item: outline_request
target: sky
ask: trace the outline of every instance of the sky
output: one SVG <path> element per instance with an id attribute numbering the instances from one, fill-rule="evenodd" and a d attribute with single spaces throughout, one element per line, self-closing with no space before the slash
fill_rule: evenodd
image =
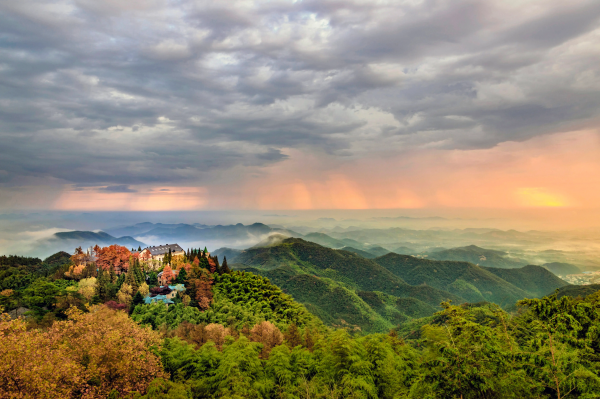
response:
<path id="1" fill-rule="evenodd" d="M 29 210 L 86 211 L 276 210 L 359 209 L 453 210 L 472 209 L 534 211 L 555 208 L 586 211 L 600 208 L 600 5 L 597 0 L 466 1 L 458 0 L 361 1 L 323 0 L 316 1 L 70 0 L 0 0 L 0 213 Z"/>

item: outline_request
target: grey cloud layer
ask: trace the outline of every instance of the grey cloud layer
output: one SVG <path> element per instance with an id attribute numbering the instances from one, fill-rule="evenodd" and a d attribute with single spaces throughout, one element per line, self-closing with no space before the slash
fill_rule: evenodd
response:
<path id="1" fill-rule="evenodd" d="M 135 192 L 134 185 L 187 182 L 210 183 L 218 171 L 268 165 L 286 159 L 285 148 L 323 151 L 333 157 L 372 156 L 381 151 L 402 151 L 421 146 L 448 148 L 486 148 L 508 140 L 523 140 L 540 134 L 596 126 L 600 112 L 600 20 L 600 2 L 524 2 L 517 8 L 508 9 L 503 2 L 425 0 L 418 2 L 326 1 L 283 1 L 257 2 L 69 0 L 19 2 L 0 0 L 0 185 L 17 185 L 43 178 L 83 186 L 96 186 L 104 192 Z"/>

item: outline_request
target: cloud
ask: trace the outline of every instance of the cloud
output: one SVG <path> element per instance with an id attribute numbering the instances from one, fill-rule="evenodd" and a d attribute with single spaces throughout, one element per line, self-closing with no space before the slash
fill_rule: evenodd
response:
<path id="1" fill-rule="evenodd" d="M 425 149 L 463 150 L 492 148 L 507 141 L 523 142 L 534 137 L 597 126 L 600 114 L 600 48 L 600 4 L 594 0 L 560 1 L 492 2 L 436 0 L 379 2 L 351 1 L 198 2 L 67 0 L 29 2 L 26 6 L 10 0 L 0 0 L 0 84 L 3 88 L 0 98 L 0 191 L 45 180 L 52 185 L 103 187 L 102 192 L 134 193 L 140 185 L 210 186 L 225 181 L 236 184 L 288 159 L 291 150 L 326 156 L 335 163 L 380 157 L 382 153 L 406 154 Z M 305 190 L 298 184 L 295 189 L 303 199 Z"/>
<path id="2" fill-rule="evenodd" d="M 114 185 L 112 186 L 108 186 L 100 188 L 99 191 L 103 192 L 114 193 L 133 193 L 138 191 L 133 189 L 132 189 L 127 185 Z"/>

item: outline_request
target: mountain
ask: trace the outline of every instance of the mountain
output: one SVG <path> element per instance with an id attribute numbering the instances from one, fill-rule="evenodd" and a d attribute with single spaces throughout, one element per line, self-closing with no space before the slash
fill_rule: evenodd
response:
<path id="1" fill-rule="evenodd" d="M 347 238 L 341 239 L 336 239 L 326 234 L 317 232 L 313 232 L 305 235 L 303 239 L 320 245 L 325 247 L 337 249 L 342 248 L 349 248 L 350 253 L 351 252 L 357 253 L 366 258 L 372 258 L 384 255 L 390 252 L 389 250 L 377 245 L 368 245 L 352 239 Z M 360 253 L 355 251 L 361 251 Z"/>
<path id="2" fill-rule="evenodd" d="M 120 227 L 106 230 L 107 233 L 114 236 L 131 236 L 133 237 L 143 235 L 148 232 L 154 229 L 172 230 L 180 227 L 189 226 L 183 223 L 175 224 L 169 224 L 144 222 L 130 226 Z"/>
<path id="3" fill-rule="evenodd" d="M 400 246 L 395 249 L 392 252 L 399 254 L 412 255 L 416 253 L 415 249 L 405 246 Z"/>
<path id="4" fill-rule="evenodd" d="M 585 297 L 600 291 L 600 284 L 593 284 L 589 285 L 569 285 L 559 288 L 557 294 L 558 298 L 565 296 L 578 297 Z M 547 295 L 552 295 L 557 291 L 547 292 Z"/>
<path id="5" fill-rule="evenodd" d="M 486 270 L 511 283 L 525 290 L 530 294 L 536 297 L 540 297 L 568 284 L 548 270 L 540 266 L 528 265 L 518 269 L 485 268 Z"/>
<path id="6" fill-rule="evenodd" d="M 252 248 L 269 247 L 279 245 L 286 239 L 290 237 L 282 234 L 279 234 L 275 233 L 277 234 L 272 234 L 267 237 L 252 247 Z"/>
<path id="7" fill-rule="evenodd" d="M 68 250 L 72 252 L 72 249 L 78 246 L 87 247 L 95 245 L 105 246 L 114 244 L 123 246 L 130 248 L 146 247 L 146 244 L 133 238 L 128 236 L 120 237 L 118 238 L 104 232 L 82 231 L 72 231 L 68 232 L 62 232 L 56 233 L 46 241 L 49 243 L 56 245 L 69 244 Z M 71 248 L 74 244 L 75 247 Z"/>
<path id="8" fill-rule="evenodd" d="M 224 247 L 218 249 L 211 252 L 211 255 L 215 256 L 219 256 L 218 257 L 222 264 L 222 259 L 226 256 L 228 263 L 235 263 L 236 259 L 243 251 L 241 250 Z"/>
<path id="9" fill-rule="evenodd" d="M 87 248 L 94 245 L 106 246 L 115 244 L 127 247 L 128 249 L 141 247 L 143 248 L 147 246 L 145 243 L 128 236 L 119 237 L 115 237 L 102 231 L 97 232 L 91 231 L 71 231 L 67 232 L 58 232 L 47 238 L 42 239 L 35 242 L 35 252 L 45 256 L 62 251 L 71 255 L 77 247 Z"/>
<path id="10" fill-rule="evenodd" d="M 204 246 L 219 247 L 226 243 L 230 246 L 244 248 L 256 244 L 268 236 L 276 233 L 291 237 L 301 237 L 299 233 L 286 229 L 271 227 L 261 223 L 256 223 L 249 225 L 244 225 L 240 223 L 233 225 L 222 225 L 210 226 L 199 224 L 165 224 L 142 223 L 131 226 L 123 227 L 108 231 L 119 232 L 131 232 L 138 239 L 154 245 L 176 242 L 185 247 Z"/>
<path id="11" fill-rule="evenodd" d="M 351 247 L 344 247 L 340 250 L 342 250 L 354 253 L 368 259 L 373 259 L 377 257 L 377 256 L 369 252 L 361 250 Z"/>
<path id="12" fill-rule="evenodd" d="M 568 263 L 556 262 L 546 263 L 541 266 L 555 274 L 561 276 L 565 276 L 571 274 L 578 274 L 582 271 L 576 266 Z"/>
<path id="13" fill-rule="evenodd" d="M 465 302 L 462 298 L 442 290 L 427 286 L 412 286 L 390 272 L 375 262 L 348 251 L 331 249 L 302 239 L 288 238 L 279 245 L 259 248 L 251 248 L 239 254 L 233 268 L 246 270 L 265 276 L 304 305 L 312 312 L 331 325 L 350 326 L 368 331 L 384 331 L 396 325 L 398 321 L 411 319 L 410 313 L 420 316 L 432 314 L 442 301 L 452 300 L 456 303 Z M 377 295 L 385 305 L 379 304 L 376 310 L 364 299 L 373 298 Z"/>
<path id="14" fill-rule="evenodd" d="M 526 265 L 527 263 L 518 259 L 514 259 L 508 258 L 506 252 L 486 249 L 473 245 L 461 247 L 438 251 L 432 251 L 428 252 L 428 258 L 431 259 L 437 260 L 460 261 L 472 263 L 487 267 L 510 268 L 518 268 Z"/>
<path id="15" fill-rule="evenodd" d="M 335 239 L 323 233 L 314 232 L 307 234 L 303 237 L 304 240 L 312 242 L 328 248 L 341 248 L 347 245 L 343 241 Z"/>
<path id="16" fill-rule="evenodd" d="M 510 284 L 489 272 L 473 264 L 467 262 L 445 261 L 437 261 L 426 259 L 421 259 L 411 256 L 391 253 L 382 257 L 376 258 L 375 261 L 410 284 L 426 284 L 436 288 L 443 289 L 462 297 L 471 302 L 489 301 L 504 305 L 512 304 L 517 300 L 527 296 L 526 292 Z"/>
<path id="17" fill-rule="evenodd" d="M 376 256 L 377 257 L 385 255 L 391 252 L 392 251 L 387 250 L 387 249 L 380 246 L 372 246 L 365 250 L 368 252 Z"/>

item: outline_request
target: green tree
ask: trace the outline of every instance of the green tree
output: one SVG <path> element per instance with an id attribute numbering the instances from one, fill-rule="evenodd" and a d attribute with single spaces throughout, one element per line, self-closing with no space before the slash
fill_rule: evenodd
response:
<path id="1" fill-rule="evenodd" d="M 144 302 L 144 297 L 140 291 L 136 292 L 134 296 L 133 295 L 133 299 L 131 302 L 131 311 L 133 314 L 133 308 L 134 310 L 137 305 L 142 305 Z"/>
<path id="2" fill-rule="evenodd" d="M 174 282 L 176 284 L 181 284 L 185 285 L 187 281 L 187 272 L 184 266 L 179 271 L 178 275 Z"/>
<path id="3" fill-rule="evenodd" d="M 221 274 L 227 273 L 228 275 L 231 271 L 228 266 L 227 261 L 225 256 L 224 255 L 223 262 L 223 263 L 221 267 Z"/>
<path id="4" fill-rule="evenodd" d="M 533 379 L 540 382 L 547 389 L 553 391 L 557 399 L 561 399 L 568 396 L 581 397 L 589 397 L 600 390 L 600 382 L 598 365 L 600 329 L 600 302 L 597 294 L 585 300 L 565 296 L 559 299 L 555 295 L 538 299 L 527 299 L 519 301 L 519 305 L 526 306 L 533 317 L 526 325 L 527 334 L 523 343 L 524 351 L 520 356 L 523 367 Z"/>

